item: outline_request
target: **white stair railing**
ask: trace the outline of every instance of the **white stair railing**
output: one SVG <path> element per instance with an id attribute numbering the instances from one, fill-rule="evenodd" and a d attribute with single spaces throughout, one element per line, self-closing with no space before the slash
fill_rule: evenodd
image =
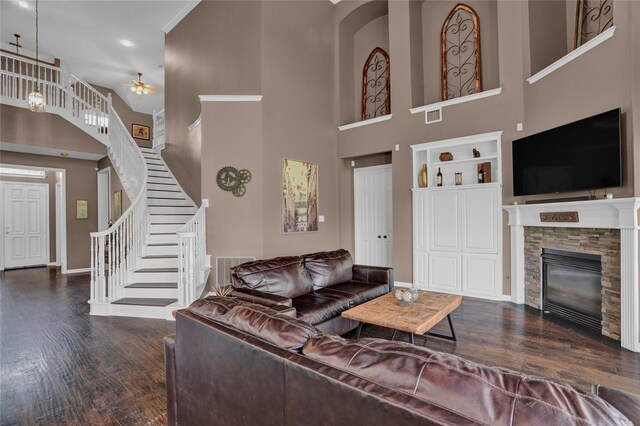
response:
<path id="1" fill-rule="evenodd" d="M 181 306 L 188 306 L 198 298 L 204 287 L 210 266 L 206 252 L 206 209 L 209 205 L 208 199 L 203 199 L 200 207 L 193 217 L 177 232 L 179 249 L 178 254 L 178 304 Z"/>
<path id="2" fill-rule="evenodd" d="M 165 115 L 164 109 L 156 113 L 154 110 L 153 119 L 153 149 L 164 149 L 165 141 Z"/>
<path id="3" fill-rule="evenodd" d="M 55 113 L 73 122 L 80 128 L 103 143 L 108 145 L 108 121 L 110 100 L 98 92 L 87 83 L 72 75 L 68 70 L 3 52 L 0 52 L 0 101 L 5 104 L 26 108 L 28 104 L 28 95 L 37 88 L 45 96 L 46 104 L 45 111 Z"/>
<path id="4" fill-rule="evenodd" d="M 141 256 L 149 221 L 146 193 L 147 187 L 147 167 L 142 153 L 115 111 L 110 105 L 108 110 L 111 121 L 109 128 L 109 156 L 117 171 L 128 195 L 133 201 L 131 205 L 109 229 L 99 232 L 91 233 L 91 296 L 90 303 L 109 303 L 119 298 L 122 288 L 130 282 L 131 275 L 136 267 L 136 260 Z"/>

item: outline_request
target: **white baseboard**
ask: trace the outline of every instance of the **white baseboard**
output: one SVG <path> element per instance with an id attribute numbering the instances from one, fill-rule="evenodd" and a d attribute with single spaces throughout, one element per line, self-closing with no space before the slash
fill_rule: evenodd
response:
<path id="1" fill-rule="evenodd" d="M 80 268 L 76 269 L 67 269 L 62 271 L 63 274 L 74 274 L 87 273 L 91 272 L 91 268 Z"/>
<path id="2" fill-rule="evenodd" d="M 398 287 L 402 287 L 409 288 L 413 286 L 413 284 L 412 283 L 397 281 L 395 281 L 394 284 L 394 286 Z"/>
<path id="3" fill-rule="evenodd" d="M 51 262 L 47 264 L 47 267 L 56 267 L 61 266 L 56 262 Z"/>
<path id="4" fill-rule="evenodd" d="M 502 295 L 502 299 L 500 300 L 507 301 L 511 302 L 512 300 L 512 296 L 510 295 Z"/>

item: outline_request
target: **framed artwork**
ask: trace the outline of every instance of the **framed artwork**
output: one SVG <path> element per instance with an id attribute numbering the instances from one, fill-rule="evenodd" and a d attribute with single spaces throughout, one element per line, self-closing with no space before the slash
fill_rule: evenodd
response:
<path id="1" fill-rule="evenodd" d="M 150 127 L 148 126 L 137 124 L 132 124 L 132 136 L 137 139 L 148 140 L 146 141 L 150 140 Z"/>
<path id="2" fill-rule="evenodd" d="M 282 228 L 284 234 L 306 232 L 314 232 L 318 231 L 318 165 L 301 161 L 284 158 L 282 162 Z"/>
<path id="3" fill-rule="evenodd" d="M 113 196 L 113 219 L 114 221 L 118 219 L 122 214 L 122 190 L 118 190 L 120 191 L 114 191 Z"/>
<path id="4" fill-rule="evenodd" d="M 76 219 L 84 220 L 88 219 L 88 201 L 86 200 L 79 199 L 77 200 L 76 201 Z"/>

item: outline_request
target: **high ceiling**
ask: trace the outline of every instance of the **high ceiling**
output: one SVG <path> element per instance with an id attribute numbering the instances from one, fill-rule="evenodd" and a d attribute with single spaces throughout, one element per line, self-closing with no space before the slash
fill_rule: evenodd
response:
<path id="1" fill-rule="evenodd" d="M 163 28 L 187 6 L 193 2 L 189 0 L 173 1 L 98 1 L 94 0 L 72 1 L 39 0 L 40 54 L 42 59 L 60 58 L 63 66 L 67 65 L 76 76 L 88 82 L 113 89 L 136 111 L 147 113 L 164 109 L 164 37 Z M 30 8 L 21 8 L 17 0 L 0 0 L 0 40 L 3 50 L 16 51 L 8 43 L 14 41 L 14 32 L 21 35 L 22 53 L 32 56 L 35 49 L 35 0 L 26 0 Z M 129 87 L 122 85 L 136 78 L 139 71 L 143 73 L 143 82 L 158 85 L 157 96 L 144 95 L 140 97 L 131 93 Z M 133 47 L 125 47 L 120 40 L 128 40 L 133 43 Z"/>

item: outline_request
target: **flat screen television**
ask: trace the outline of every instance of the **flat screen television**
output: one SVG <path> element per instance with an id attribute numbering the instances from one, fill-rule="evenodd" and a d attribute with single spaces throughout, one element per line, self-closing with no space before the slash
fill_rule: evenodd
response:
<path id="1" fill-rule="evenodd" d="M 621 112 L 619 108 L 516 140 L 512 142 L 514 196 L 519 196 L 589 190 L 622 186 L 621 150 Z"/>

